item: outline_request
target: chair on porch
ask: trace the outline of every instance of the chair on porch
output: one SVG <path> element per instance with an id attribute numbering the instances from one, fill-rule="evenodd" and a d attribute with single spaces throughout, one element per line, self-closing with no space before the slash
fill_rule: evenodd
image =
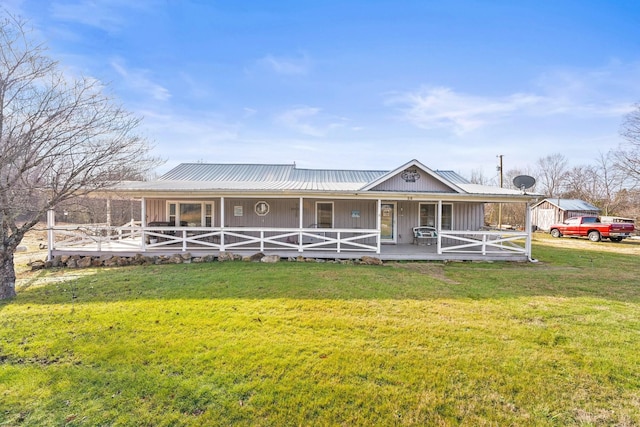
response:
<path id="1" fill-rule="evenodd" d="M 414 239 L 413 240 L 413 244 L 419 244 L 421 239 L 425 240 L 427 245 L 431 245 L 434 240 L 437 240 L 437 232 L 436 228 L 428 226 L 420 226 L 416 227 L 412 227 Z"/>

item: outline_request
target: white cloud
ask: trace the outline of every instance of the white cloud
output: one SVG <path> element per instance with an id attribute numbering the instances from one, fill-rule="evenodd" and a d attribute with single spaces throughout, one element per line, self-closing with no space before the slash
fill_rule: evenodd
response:
<path id="1" fill-rule="evenodd" d="M 388 98 L 387 105 L 397 106 L 402 113 L 403 119 L 422 129 L 446 129 L 460 136 L 499 123 L 546 118 L 572 118 L 582 120 L 597 118 L 618 118 L 631 111 L 633 103 L 640 99 L 640 90 L 637 84 L 638 75 L 640 75 L 640 64 L 624 64 L 617 61 L 613 61 L 602 68 L 591 69 L 580 69 L 558 68 L 545 72 L 534 81 L 533 88 L 526 91 L 498 96 L 487 96 L 460 92 L 448 87 L 422 87 L 414 91 L 393 94 Z"/>
<path id="2" fill-rule="evenodd" d="M 541 98 L 531 94 L 516 94 L 501 98 L 491 98 L 457 93 L 450 88 L 440 87 L 433 88 L 422 88 L 417 91 L 391 97 L 390 104 L 400 104 L 404 113 L 404 118 L 418 127 L 426 129 L 439 128 L 449 128 L 459 134 L 468 132 L 499 120 L 513 112 L 531 107 L 541 102 Z"/>
<path id="3" fill-rule="evenodd" d="M 151 142 L 154 147 L 154 153 L 168 161 L 161 169 L 161 173 L 182 162 L 194 162 L 203 160 L 209 162 L 216 162 L 221 161 L 221 155 L 226 152 L 233 152 L 233 148 L 238 149 L 239 131 L 240 126 L 214 114 L 191 111 L 178 112 L 170 110 L 161 111 L 150 106 L 146 109 L 140 109 L 135 112 L 144 117 L 140 130 Z"/>
<path id="4" fill-rule="evenodd" d="M 116 58 L 111 61 L 111 65 L 113 68 L 123 79 L 124 84 L 133 90 L 144 93 L 156 100 L 161 101 L 168 100 L 171 96 L 170 90 L 152 81 L 149 77 L 149 70 L 133 69 L 127 69 L 121 59 Z"/>
<path id="5" fill-rule="evenodd" d="M 610 63 L 594 69 L 558 68 L 543 73 L 535 81 L 537 88 L 550 100 L 549 104 L 550 108 L 547 113 L 559 113 L 577 115 L 585 117 L 596 116 L 602 117 L 611 116 L 621 116 L 629 112 L 633 104 L 640 96 L 640 90 L 637 83 L 640 72 L 640 63 L 623 63 L 613 59 Z"/>
<path id="6" fill-rule="evenodd" d="M 1 7 L 5 9 L 11 13 L 11 14 L 18 15 L 23 15 L 22 6 L 24 4 L 24 0 L 3 0 L 3 3 Z"/>
<path id="7" fill-rule="evenodd" d="M 74 22 L 112 32 L 120 29 L 126 23 L 128 16 L 132 10 L 143 10 L 149 8 L 153 2 L 147 1 L 113 0 L 88 0 L 70 1 L 56 1 L 51 4 L 51 13 L 54 18 L 63 21 Z"/>
<path id="8" fill-rule="evenodd" d="M 202 81 L 183 71 L 178 74 L 184 84 L 186 88 L 187 93 L 192 97 L 198 99 L 206 99 L 211 97 L 211 91 L 207 83 Z"/>
<path id="9" fill-rule="evenodd" d="M 248 107 L 244 107 L 243 110 L 243 118 L 248 118 L 254 116 L 257 112 L 257 110 L 253 108 Z"/>
<path id="10" fill-rule="evenodd" d="M 319 128 L 311 124 L 310 120 L 317 116 L 321 110 L 319 108 L 309 107 L 299 107 L 286 111 L 279 115 L 276 119 L 277 122 L 306 135 L 313 136 L 322 136 L 326 133 Z"/>
<path id="11" fill-rule="evenodd" d="M 345 123 L 347 119 L 337 117 L 323 114 L 320 108 L 306 106 L 302 106 L 287 110 L 276 117 L 275 122 L 281 124 L 288 128 L 309 136 L 318 137 L 323 137 L 333 130 L 345 127 Z"/>
<path id="12" fill-rule="evenodd" d="M 257 61 L 260 65 L 272 71 L 277 74 L 288 75 L 302 75 L 307 74 L 311 66 L 311 59 L 305 54 L 303 54 L 299 57 L 278 57 L 270 54 Z"/>

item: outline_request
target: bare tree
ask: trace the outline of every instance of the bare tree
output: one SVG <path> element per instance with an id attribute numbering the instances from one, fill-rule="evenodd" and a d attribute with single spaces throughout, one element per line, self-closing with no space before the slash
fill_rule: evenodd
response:
<path id="1" fill-rule="evenodd" d="M 471 171 L 471 175 L 470 182 L 474 184 L 486 185 L 490 185 L 490 181 L 492 181 L 487 177 L 486 177 L 482 169 L 474 169 Z"/>
<path id="2" fill-rule="evenodd" d="M 614 159 L 615 155 L 611 152 L 605 153 L 601 152 L 595 160 L 595 164 L 578 166 L 573 167 L 566 175 L 564 191 L 561 197 L 582 199 L 601 208 L 604 215 L 608 215 L 619 212 L 625 205 L 626 198 L 617 196 L 622 191 L 631 188 L 628 174 L 618 166 Z"/>
<path id="3" fill-rule="evenodd" d="M 567 175 L 567 159 L 561 153 L 557 153 L 540 158 L 537 162 L 538 176 L 537 185 L 541 192 L 549 197 L 557 197 L 562 191 Z"/>
<path id="4" fill-rule="evenodd" d="M 502 209 L 502 220 L 503 224 L 507 224 L 517 228 L 524 228 L 526 212 L 526 205 L 518 203 L 519 204 L 503 204 Z M 518 189 L 513 182 L 514 178 L 521 175 L 532 175 L 528 168 L 524 169 L 513 169 L 507 170 L 504 174 L 504 187 L 514 189 Z M 537 184 L 526 191 L 530 192 L 536 192 Z"/>
<path id="5" fill-rule="evenodd" d="M 597 184 L 597 188 L 595 194 L 597 199 L 592 202 L 601 208 L 604 215 L 610 215 L 619 211 L 624 204 L 624 198 L 617 197 L 623 190 L 630 188 L 629 177 L 626 171 L 620 167 L 613 159 L 614 154 L 610 152 L 606 154 L 600 153 L 596 161 L 596 175 L 593 177 Z"/>
<path id="6" fill-rule="evenodd" d="M 615 154 L 621 168 L 625 170 L 630 176 L 634 178 L 637 183 L 640 183 L 640 104 L 636 104 L 635 109 L 626 116 L 623 122 L 621 130 L 621 135 L 625 140 L 620 146 Z"/>
<path id="7" fill-rule="evenodd" d="M 61 72 L 57 63 L 45 55 L 45 47 L 33 41 L 24 21 L 11 15 L 0 17 L 0 300 L 15 296 L 14 252 L 26 233 L 45 217 L 47 211 L 62 202 L 114 184 L 121 180 L 139 176 L 158 163 L 150 156 L 148 143 L 133 132 L 141 121 L 116 104 L 98 81 L 88 78 L 70 78 Z"/>

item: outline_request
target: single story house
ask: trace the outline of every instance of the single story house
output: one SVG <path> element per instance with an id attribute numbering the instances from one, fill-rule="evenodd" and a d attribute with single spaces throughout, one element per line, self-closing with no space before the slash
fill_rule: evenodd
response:
<path id="1" fill-rule="evenodd" d="M 53 213 L 49 218 L 49 255 L 80 253 L 145 253 L 168 254 L 176 251 L 214 254 L 222 252 L 246 253 L 260 251 L 287 257 L 295 256 L 337 258 L 353 258 L 368 254 L 383 259 L 441 260 L 446 259 L 531 260 L 531 225 L 528 207 L 542 196 L 517 190 L 473 184 L 454 172 L 433 170 L 415 159 L 392 170 L 354 170 L 302 169 L 293 164 L 181 164 L 153 181 L 122 183 L 101 194 L 138 199 L 141 203 L 142 219 L 122 226 L 72 228 L 56 225 Z M 524 231 L 487 230 L 484 221 L 485 203 L 518 203 L 527 205 Z"/>
<path id="2" fill-rule="evenodd" d="M 532 225 L 536 228 L 545 231 L 549 231 L 550 225 L 564 222 L 567 218 L 578 216 L 595 216 L 599 215 L 601 210 L 587 202 L 579 199 L 546 198 L 533 205 L 531 209 Z"/>

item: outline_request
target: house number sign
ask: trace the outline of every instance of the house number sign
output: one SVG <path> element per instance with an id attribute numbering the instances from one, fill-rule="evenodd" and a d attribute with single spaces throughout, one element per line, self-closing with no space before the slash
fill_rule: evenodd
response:
<path id="1" fill-rule="evenodd" d="M 266 216 L 269 212 L 270 208 L 268 203 L 264 201 L 261 201 L 256 203 L 255 208 L 255 213 L 259 216 Z"/>

